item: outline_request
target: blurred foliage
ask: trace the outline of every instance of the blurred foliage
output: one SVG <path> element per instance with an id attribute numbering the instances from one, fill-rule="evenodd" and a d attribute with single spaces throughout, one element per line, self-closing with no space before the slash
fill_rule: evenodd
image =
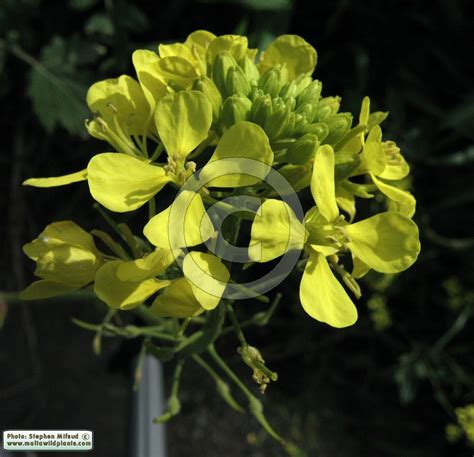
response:
<path id="1" fill-rule="evenodd" d="M 31 195 L 18 186 L 26 176 L 51 176 L 80 168 L 99 144 L 85 138 L 84 120 L 87 116 L 84 98 L 89 83 L 131 71 L 131 51 L 138 47 L 154 47 L 159 42 L 182 40 L 192 30 L 204 27 L 216 33 L 242 33 L 249 36 L 253 45 L 264 47 L 275 35 L 287 32 L 299 34 L 316 47 L 319 57 L 315 77 L 327 82 L 323 92 L 342 95 L 344 109 L 357 113 L 362 95 L 370 95 L 375 109 L 391 111 L 384 127 L 413 166 L 413 192 L 418 200 L 417 222 L 421 228 L 422 254 L 416 265 L 402 276 L 384 284 L 373 274 L 365 284 L 366 307 L 360 306 L 361 318 L 354 328 L 341 331 L 316 324 L 299 311 L 296 279 L 291 277 L 283 286 L 285 296 L 267 330 L 255 330 L 252 337 L 281 376 L 277 385 L 268 391 L 274 413 L 288 426 L 294 439 L 305 447 L 310 455 L 344 455 L 426 457 L 469 455 L 472 435 L 471 409 L 463 409 L 474 402 L 473 316 L 474 312 L 473 210 L 474 196 L 474 94 L 471 56 L 473 3 L 467 0 L 408 1 L 403 0 L 314 2 L 298 0 L 179 0 L 157 4 L 143 1 L 105 0 L 73 0 L 56 3 L 38 0 L 4 0 L 0 7 L 0 79 L 1 119 L 5 134 L 0 158 L 1 172 L 2 247 L 0 290 L 19 289 L 24 267 L 17 255 L 24 240 L 33 239 L 49 220 L 67 219 L 76 205 L 83 207 L 81 218 L 89 228 L 100 225 L 86 192 L 77 185 L 59 194 L 70 206 L 57 205 L 58 194 L 53 190 Z M 249 437 L 249 443 L 259 443 L 259 436 Z"/>

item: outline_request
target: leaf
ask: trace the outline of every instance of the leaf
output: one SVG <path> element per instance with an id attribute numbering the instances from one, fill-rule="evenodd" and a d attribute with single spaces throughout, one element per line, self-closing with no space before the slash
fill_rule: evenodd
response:
<path id="1" fill-rule="evenodd" d="M 47 131 L 51 132 L 58 127 L 62 127 L 72 134 L 85 136 L 84 121 L 87 117 L 88 111 L 84 102 L 87 86 L 77 76 L 80 72 L 77 67 L 77 63 L 70 59 L 71 48 L 61 37 L 54 37 L 50 43 L 42 49 L 41 56 L 39 62 L 33 61 L 27 93 L 33 104 L 33 109 L 39 120 Z"/>

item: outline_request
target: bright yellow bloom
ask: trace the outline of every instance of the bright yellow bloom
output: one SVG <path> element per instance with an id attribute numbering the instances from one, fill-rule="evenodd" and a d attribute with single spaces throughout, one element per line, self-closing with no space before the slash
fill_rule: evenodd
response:
<path id="1" fill-rule="evenodd" d="M 34 240 L 23 247 L 25 254 L 36 263 L 35 275 L 42 279 L 34 282 L 21 293 L 21 298 L 29 300 L 47 298 L 65 293 L 81 288 L 94 280 L 95 274 L 103 262 L 103 257 L 96 247 L 92 236 L 73 222 L 69 221 L 63 221 L 48 225 L 42 233 Z"/>
<path id="2" fill-rule="evenodd" d="M 353 324 L 357 318 L 357 312 L 353 303 L 331 271 L 327 258 L 330 257 L 331 263 L 336 270 L 341 272 L 343 268 L 337 265 L 337 255 L 349 251 L 354 258 L 359 260 L 370 268 L 383 273 L 395 273 L 407 269 L 416 259 L 420 249 L 417 226 L 410 219 L 395 212 L 382 213 L 356 223 L 350 224 L 340 215 L 336 200 L 334 180 L 335 158 L 331 146 L 321 146 L 315 156 L 311 186 L 312 194 L 316 204 L 306 215 L 303 224 L 298 220 L 291 209 L 283 202 L 268 200 L 262 204 L 261 214 L 256 216 L 252 228 L 252 238 L 250 254 L 254 261 L 267 261 L 282 255 L 287 250 L 300 248 L 303 244 L 309 256 L 300 286 L 300 297 L 303 308 L 312 317 L 335 327 L 344 327 Z M 342 278 L 357 294 L 361 293 L 354 280 L 348 273 L 342 272 Z M 259 256 L 255 254 L 258 248 L 263 254 Z"/>

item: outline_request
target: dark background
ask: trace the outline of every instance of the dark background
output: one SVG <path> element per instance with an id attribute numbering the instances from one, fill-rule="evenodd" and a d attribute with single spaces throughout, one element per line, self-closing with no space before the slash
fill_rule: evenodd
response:
<path id="1" fill-rule="evenodd" d="M 325 457 L 386 456 L 422 457 L 465 456 L 473 454 L 464 436 L 456 444 L 446 440 L 445 425 L 456 422 L 455 408 L 474 403 L 473 270 L 474 91 L 472 85 L 473 2 L 467 0 L 409 1 L 320 1 L 263 0 L 146 2 L 78 0 L 59 2 L 32 0 L 4 0 L 0 5 L 0 97 L 2 133 L 0 159 L 0 313 L 8 312 L 0 337 L 0 428 L 89 428 L 95 431 L 95 456 L 126 456 L 129 436 L 130 362 L 136 350 L 136 343 L 107 340 L 100 358 L 91 353 L 91 335 L 70 323 L 71 316 L 99 323 L 104 309 L 83 299 L 21 304 L 10 294 L 31 282 L 33 266 L 22 254 L 21 245 L 35 237 L 49 222 L 71 218 L 87 229 L 104 228 L 84 185 L 42 190 L 20 187 L 26 177 L 59 175 L 82 169 L 93 154 L 106 151 L 107 145 L 87 138 L 83 123 L 88 114 L 84 101 L 87 88 L 94 81 L 133 72 L 130 52 L 139 47 L 152 47 L 161 42 L 181 41 L 192 31 L 203 27 L 217 34 L 236 33 L 248 35 L 252 46 L 264 47 L 279 33 L 297 33 L 318 49 L 318 63 L 314 76 L 324 82 L 324 94 L 343 97 L 342 111 L 358 112 L 363 95 L 370 95 L 374 109 L 391 111 L 384 125 L 385 137 L 396 140 L 412 167 L 412 190 L 419 202 L 415 219 L 421 230 L 422 252 L 414 267 L 388 282 L 371 275 L 363 285 L 364 297 L 358 304 L 360 319 L 354 327 L 341 331 L 310 320 L 298 305 L 298 277 L 290 277 L 284 285 L 284 298 L 268 328 L 248 332 L 247 337 L 263 351 L 268 365 L 280 373 L 280 380 L 269 388 L 264 400 L 270 421 L 312 455 Z M 231 411 L 214 393 L 212 384 L 196 366 L 189 365 L 182 382 L 183 412 L 168 425 L 169 456 L 279 456 L 285 453 L 262 434 L 256 422 Z M 251 383 L 249 374 L 234 353 L 237 342 L 230 339 L 222 348 L 234 368 Z M 385 303 L 392 324 L 380 329 L 380 310 L 373 303 Z"/>

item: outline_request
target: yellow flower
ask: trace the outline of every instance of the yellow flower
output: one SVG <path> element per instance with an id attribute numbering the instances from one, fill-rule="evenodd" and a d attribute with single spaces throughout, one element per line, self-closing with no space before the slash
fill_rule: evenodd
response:
<path id="1" fill-rule="evenodd" d="M 28 300 L 48 298 L 82 288 L 94 280 L 95 274 L 103 262 L 103 257 L 97 249 L 92 236 L 73 222 L 69 221 L 63 221 L 50 224 L 45 229 L 37 238 L 23 247 L 25 254 L 36 263 L 35 275 L 42 278 L 27 287 L 21 294 L 21 298 Z"/>
<path id="2" fill-rule="evenodd" d="M 415 262 L 420 249 L 417 225 L 410 219 L 396 212 L 381 213 L 359 222 L 350 224 L 340 215 L 336 200 L 334 174 L 335 164 L 334 151 L 330 146 L 326 145 L 319 148 L 315 157 L 311 185 L 311 190 L 316 206 L 309 210 L 303 223 L 298 220 L 291 209 L 286 203 L 274 200 L 266 200 L 261 207 L 261 213 L 256 216 L 252 227 L 250 255 L 254 261 L 263 262 L 279 257 L 287 251 L 304 247 L 309 256 L 300 286 L 300 297 L 303 308 L 312 317 L 335 327 L 344 327 L 353 324 L 357 318 L 356 307 L 333 274 L 326 258 L 330 257 L 333 268 L 341 274 L 344 281 L 358 296 L 360 292 L 353 278 L 338 265 L 338 254 L 348 252 L 363 265 L 383 273 L 395 273 L 405 270 Z"/>

